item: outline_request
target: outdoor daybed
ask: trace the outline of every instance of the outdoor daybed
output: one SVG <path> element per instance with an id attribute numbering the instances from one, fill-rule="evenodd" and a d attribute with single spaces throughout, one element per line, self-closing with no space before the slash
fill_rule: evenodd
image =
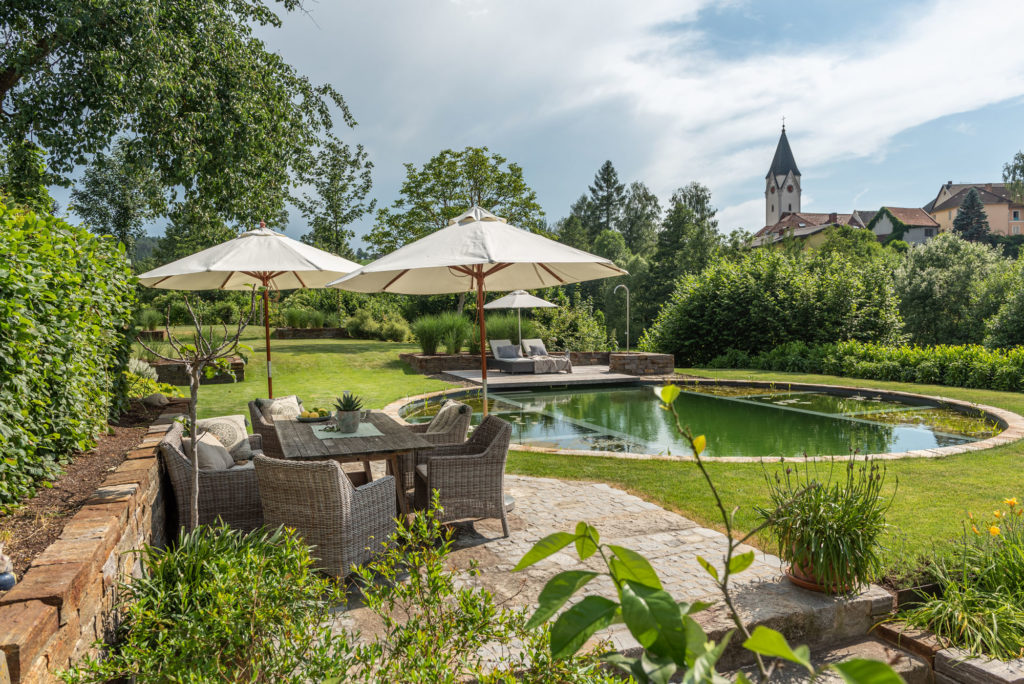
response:
<path id="1" fill-rule="evenodd" d="M 542 341 L 538 339 L 525 339 L 521 341 L 522 347 L 512 344 L 508 339 L 498 339 L 489 341 L 494 360 L 488 362 L 490 366 L 503 372 L 536 374 L 566 372 L 572 374 L 572 365 L 567 351 L 564 355 L 554 356 L 550 355 L 545 348 Z M 531 353 L 539 350 L 542 353 Z"/>

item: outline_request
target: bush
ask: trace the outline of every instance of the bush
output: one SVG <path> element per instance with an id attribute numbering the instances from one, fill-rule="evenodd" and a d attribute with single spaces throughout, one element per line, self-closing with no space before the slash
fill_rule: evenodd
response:
<path id="1" fill-rule="evenodd" d="M 374 339 L 380 337 L 381 325 L 374 317 L 373 313 L 366 309 L 359 309 L 350 317 L 346 320 L 345 327 L 350 337 L 357 339 Z"/>
<path id="2" fill-rule="evenodd" d="M 307 327 L 312 328 L 324 328 L 325 315 L 319 311 L 313 310 L 308 312 L 307 323 Z"/>
<path id="3" fill-rule="evenodd" d="M 136 319 L 138 326 L 144 330 L 151 331 L 159 329 L 165 325 L 165 319 L 163 314 L 155 309 L 151 308 L 145 308 L 138 312 Z"/>
<path id="4" fill-rule="evenodd" d="M 128 336 L 134 302 L 133 280 L 126 257 L 115 241 L 94 235 L 53 216 L 12 210 L 0 203 L 0 513 L 34 491 L 39 482 L 54 478 L 70 454 L 93 447 L 95 436 L 105 429 L 108 415 L 121 405 L 127 388 L 123 374 L 130 351 Z"/>
<path id="5" fill-rule="evenodd" d="M 527 327 L 524 319 L 523 337 L 538 337 L 544 340 L 549 350 L 570 351 L 597 351 L 614 350 L 617 346 L 606 330 L 604 313 L 594 310 L 593 301 L 576 290 L 570 297 L 558 290 L 556 297 L 547 297 L 558 307 L 537 309 L 532 312 L 536 325 L 536 334 L 527 334 Z"/>
<path id="6" fill-rule="evenodd" d="M 383 340 L 394 342 L 404 342 L 410 337 L 411 333 L 408 324 L 402 319 L 397 321 L 389 321 L 381 327 L 380 335 Z"/>
<path id="7" fill-rule="evenodd" d="M 165 383 L 158 382 L 155 378 L 155 372 L 153 378 L 141 376 L 129 371 L 124 372 L 127 388 L 127 397 L 135 399 L 140 399 L 155 393 L 159 393 L 169 397 L 181 396 L 180 391 L 175 386 Z"/>
<path id="8" fill-rule="evenodd" d="M 308 320 L 309 315 L 307 310 L 295 308 L 285 309 L 283 314 L 286 327 L 297 329 L 305 328 Z"/>
<path id="9" fill-rule="evenodd" d="M 419 318 L 414 321 L 411 327 L 413 336 L 420 347 L 422 353 L 426 355 L 435 355 L 442 342 L 442 338 L 445 332 L 444 327 L 441 321 L 437 315 L 426 315 Z"/>
<path id="10" fill-rule="evenodd" d="M 232 301 L 222 301 L 215 304 L 211 307 L 210 315 L 215 322 L 227 325 L 237 322 L 239 317 L 239 310 Z"/>
<path id="11" fill-rule="evenodd" d="M 155 369 L 147 362 L 134 357 L 129 359 L 127 367 L 127 371 L 139 377 L 151 380 L 155 382 L 159 379 Z"/>
<path id="12" fill-rule="evenodd" d="M 901 328 L 891 274 L 883 261 L 853 262 L 839 254 L 825 255 L 789 254 L 776 250 L 755 250 L 738 258 L 714 262 L 700 274 L 682 276 L 673 295 L 640 340 L 640 349 L 674 354 L 679 365 L 703 365 L 729 348 L 754 354 L 769 351 L 787 342 L 801 342 L 813 345 L 849 339 L 895 343 Z"/>
<path id="13" fill-rule="evenodd" d="M 423 353 L 430 355 L 438 353 L 438 349 L 443 345 L 447 354 L 460 354 L 464 346 L 469 345 L 472 352 L 475 327 L 464 315 L 454 312 L 443 312 L 445 313 L 427 315 L 419 317 L 412 326 L 412 331 Z"/>

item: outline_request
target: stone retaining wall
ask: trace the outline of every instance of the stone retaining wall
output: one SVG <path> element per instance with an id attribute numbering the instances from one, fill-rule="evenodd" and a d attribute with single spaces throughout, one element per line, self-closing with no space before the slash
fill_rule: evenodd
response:
<path id="1" fill-rule="evenodd" d="M 189 386 L 189 378 L 185 368 L 185 364 L 158 360 L 149 364 L 156 370 L 159 382 L 166 383 L 177 386 Z M 223 384 L 244 381 L 245 364 L 240 357 L 230 357 L 230 367 L 235 377 L 225 372 L 220 372 L 211 377 L 203 377 L 200 384 Z"/>
<path id="2" fill-rule="evenodd" d="M 345 339 L 349 337 L 346 329 L 341 327 L 325 328 L 291 328 L 279 327 L 274 330 L 273 335 L 276 339 Z"/>
<path id="3" fill-rule="evenodd" d="M 655 375 L 671 375 L 674 371 L 674 359 L 672 355 L 666 354 L 636 352 L 634 353 L 611 353 L 609 360 L 609 372 L 640 376 Z"/>
<path id="4" fill-rule="evenodd" d="M 175 418 L 187 407 L 187 400 L 178 400 L 152 425 L 143 440 L 107 478 L 80 510 L 67 521 L 59 538 L 37 557 L 17 585 L 0 598 L 0 684 L 13 684 L 60 681 L 55 674 L 94 650 L 94 642 L 111 638 L 119 620 L 114 608 L 117 599 L 119 578 L 141 575 L 141 566 L 136 554 L 127 553 L 146 544 L 162 546 L 166 541 L 166 512 L 156 445 Z"/>
<path id="5" fill-rule="evenodd" d="M 982 657 L 971 657 L 968 652 L 957 648 L 947 648 L 930 632 L 908 628 L 904 623 L 897 622 L 878 625 L 875 629 L 876 635 L 900 648 L 923 658 L 931 667 L 935 684 L 1018 684 L 1024 680 L 1024 659 L 1018 659 L 1005 662 Z"/>

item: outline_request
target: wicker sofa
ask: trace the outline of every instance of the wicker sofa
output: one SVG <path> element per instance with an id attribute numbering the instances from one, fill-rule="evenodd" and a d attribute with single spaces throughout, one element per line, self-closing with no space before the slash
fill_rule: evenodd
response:
<path id="1" fill-rule="evenodd" d="M 274 424 L 272 417 L 264 413 L 260 407 L 258 400 L 247 402 L 251 421 L 255 433 L 261 435 L 263 442 L 263 451 L 266 456 L 273 458 L 285 458 Z M 298 401 L 301 410 L 303 402 Z"/>
<path id="2" fill-rule="evenodd" d="M 529 348 L 526 343 L 531 342 L 543 344 L 539 339 L 521 340 L 522 347 L 512 344 L 510 340 L 504 339 L 496 339 L 489 342 L 493 359 L 488 359 L 488 366 L 503 372 L 533 374 L 537 373 L 564 372 L 573 373 L 568 351 L 554 355 L 549 354 L 542 357 L 530 357 L 524 355 Z M 516 356 L 511 358 L 500 356 L 499 351 L 502 347 L 506 348 L 511 347 L 515 349 Z"/>
<path id="3" fill-rule="evenodd" d="M 430 422 L 410 425 L 406 429 L 417 434 L 434 446 L 455 445 L 465 442 L 472 418 L 472 410 L 468 405 L 448 399 Z M 403 488 L 407 490 L 413 488 L 415 483 L 415 465 L 425 462 L 425 456 L 410 454 L 402 454 L 400 464 L 403 475 Z"/>
<path id="4" fill-rule="evenodd" d="M 199 524 L 214 524 L 219 519 L 231 527 L 247 531 L 261 527 L 264 521 L 254 468 L 250 465 L 233 467 L 225 470 L 199 471 Z M 192 466 L 191 461 L 185 454 L 182 440 L 184 427 L 180 424 L 174 424 L 159 443 L 162 462 L 171 480 L 180 526 L 191 531 Z M 254 457 L 262 456 L 260 435 L 249 435 L 249 445 Z"/>
<path id="5" fill-rule="evenodd" d="M 339 464 L 333 461 L 291 461 L 260 456 L 253 460 L 266 522 L 269 526 L 283 525 L 294 529 L 312 549 L 324 572 L 341 577 L 349 575 L 352 566 L 369 560 L 387 540 L 395 528 L 396 504 L 395 479 L 389 475 L 356 488 L 342 470 Z"/>
<path id="6" fill-rule="evenodd" d="M 443 509 L 442 520 L 447 521 L 470 518 L 500 518 L 505 538 L 509 535 L 503 488 L 503 479 L 511 436 L 511 424 L 494 416 L 487 416 L 475 430 L 469 440 L 461 445 L 443 446 L 420 452 L 423 462 L 416 466 L 415 499 L 416 509 L 423 509 L 429 505 L 432 491 L 438 490 L 439 504 Z"/>

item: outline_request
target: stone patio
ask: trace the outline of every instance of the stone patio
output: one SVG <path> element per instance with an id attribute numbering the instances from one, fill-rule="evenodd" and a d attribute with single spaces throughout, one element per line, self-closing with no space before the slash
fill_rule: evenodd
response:
<path id="1" fill-rule="evenodd" d="M 559 571 L 580 567 L 604 571 L 600 557 L 594 556 L 581 566 L 572 546 L 523 571 L 512 574 L 511 569 L 536 541 L 556 531 L 573 531 L 577 522 L 585 519 L 599 530 L 602 542 L 617 544 L 641 553 L 650 561 L 666 589 L 679 601 L 710 600 L 722 603 L 713 581 L 696 561 L 698 554 L 721 569 L 726 539 L 722 533 L 699 526 L 691 520 L 608 485 L 506 475 L 504 490 L 515 498 L 515 509 L 509 514 L 510 538 L 502 538 L 500 520 L 485 520 L 456 524 L 452 567 L 467 568 L 475 559 L 481 572 L 465 581 L 487 589 L 506 607 L 532 607 L 545 583 Z M 756 562 L 732 581 L 734 599 L 748 627 L 763 624 L 779 630 L 798 643 L 827 644 L 864 636 L 876 621 L 893 607 L 890 594 L 875 586 L 852 598 L 837 599 L 799 589 L 784 579 L 779 558 L 756 550 Z M 734 626 L 720 605 L 716 606 L 696 616 L 710 634 L 719 637 Z M 623 625 L 615 625 L 597 636 L 611 639 L 617 649 L 629 652 L 639 647 Z M 365 609 L 356 608 L 339 616 L 341 623 L 367 631 L 374 631 Z M 608 578 L 597 578 L 584 591 L 614 597 L 614 588 Z M 725 667 L 743 662 L 743 651 L 734 647 L 723 662 Z"/>

